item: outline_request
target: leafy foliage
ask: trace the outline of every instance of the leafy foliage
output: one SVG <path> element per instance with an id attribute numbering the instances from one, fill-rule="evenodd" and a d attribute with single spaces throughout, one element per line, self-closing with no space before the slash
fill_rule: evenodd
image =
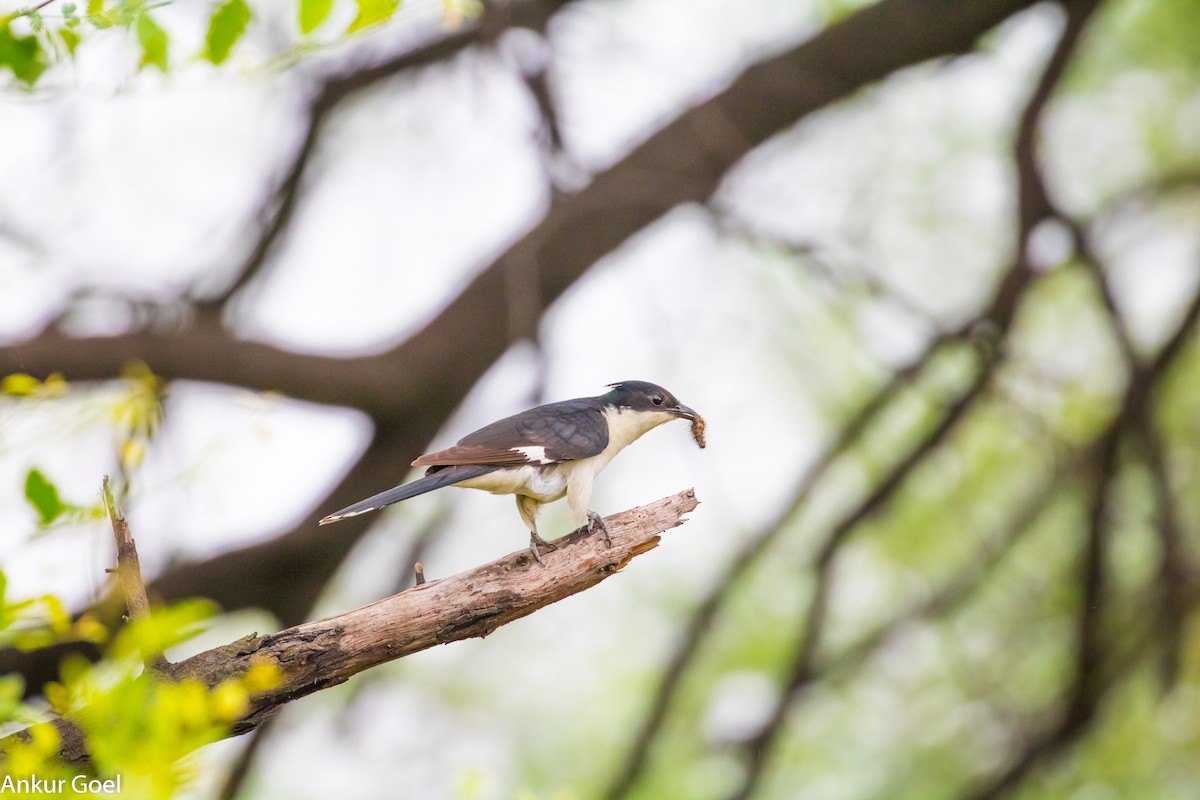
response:
<path id="1" fill-rule="evenodd" d="M 160 19 L 171 12 L 172 0 L 151 3 L 146 0 L 88 0 L 82 9 L 73 1 L 36 10 L 26 9 L 0 17 L 0 73 L 9 73 L 16 86 L 31 91 L 56 64 L 73 59 L 79 49 L 93 37 L 117 30 L 127 31 L 138 50 L 138 70 L 152 67 L 166 74 L 172 69 L 171 46 L 191 51 L 212 65 L 223 66 L 251 30 L 256 17 L 249 0 L 224 0 L 212 3 L 203 43 L 174 43 Z M 335 41 L 390 21 L 401 5 L 400 0 L 356 0 L 357 13 L 345 28 L 335 33 L 332 27 L 334 0 L 295 0 L 294 13 L 300 38 L 291 44 L 292 52 L 269 54 L 263 63 L 290 64 L 295 58 L 285 57 L 272 60 L 271 56 L 294 56 L 313 49 L 312 36 L 321 28 L 323 42 L 328 34 Z M 481 5 L 463 0 L 445 0 L 445 16 L 450 26 L 479 13 Z"/>
<path id="2" fill-rule="evenodd" d="M 150 619 L 131 622 L 107 645 L 104 659 L 93 664 L 78 656 L 67 657 L 60 668 L 60 680 L 46 685 L 45 693 L 54 717 L 68 717 L 82 729 L 98 775 L 122 777 L 122 791 L 136 797 L 171 798 L 191 781 L 191 773 L 178 762 L 180 758 L 198 747 L 226 736 L 229 724 L 248 712 L 251 694 L 277 686 L 281 676 L 274 664 L 258 663 L 245 674 L 210 688 L 192 679 L 175 683 L 143 668 L 144 660 L 161 646 L 173 646 L 197 634 L 216 609 L 206 601 L 191 601 L 155 610 Z M 21 703 L 22 683 L 18 676 L 0 677 L 0 724 L 16 721 L 28 726 L 29 742 L 7 742 L 1 755 L 5 774 L 18 778 L 36 775 L 42 779 L 74 778 L 79 772 L 55 762 L 60 738 L 52 724 L 41 724 L 52 718 Z M 53 610 L 53 641 L 61 641 L 76 632 L 58 600 L 46 598 L 9 604 L 0 595 L 0 646 L 9 646 L 25 634 L 21 629 L 37 604 Z"/>

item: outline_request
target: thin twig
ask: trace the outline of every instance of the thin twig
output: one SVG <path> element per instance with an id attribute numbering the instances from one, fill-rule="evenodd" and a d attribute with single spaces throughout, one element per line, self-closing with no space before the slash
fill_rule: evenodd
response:
<path id="1" fill-rule="evenodd" d="M 31 6 L 19 9 L 6 16 L 0 18 L 0 22 L 6 23 L 18 18 L 38 13 L 44 8 L 56 0 L 40 0 Z"/>
<path id="2" fill-rule="evenodd" d="M 441 504 L 430 518 L 411 536 L 409 545 L 397 562 L 401 568 L 400 573 L 394 586 L 394 592 L 402 591 L 411 585 L 407 565 L 413 565 L 413 576 L 417 575 L 418 570 L 423 577 L 423 562 L 433 541 L 443 533 L 451 517 L 451 505 Z"/>
<path id="3" fill-rule="evenodd" d="M 149 626 L 151 615 L 150 606 L 142 576 L 136 546 L 124 514 L 115 502 L 110 486 L 109 475 L 104 475 L 102 482 L 102 493 L 106 511 L 111 521 L 116 545 L 117 557 L 116 573 L 131 621 L 142 621 Z M 146 656 L 145 664 L 149 667 L 160 671 L 169 665 L 160 648 L 156 646 Z"/>

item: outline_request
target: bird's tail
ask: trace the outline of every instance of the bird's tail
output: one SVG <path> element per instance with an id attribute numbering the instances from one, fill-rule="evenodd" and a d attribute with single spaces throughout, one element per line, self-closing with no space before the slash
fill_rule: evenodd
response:
<path id="1" fill-rule="evenodd" d="M 380 509 L 400 501 L 494 471 L 498 467 L 485 465 L 457 465 L 448 467 L 414 481 L 392 488 L 342 509 L 321 519 L 318 524 L 324 525 L 364 513 Z"/>

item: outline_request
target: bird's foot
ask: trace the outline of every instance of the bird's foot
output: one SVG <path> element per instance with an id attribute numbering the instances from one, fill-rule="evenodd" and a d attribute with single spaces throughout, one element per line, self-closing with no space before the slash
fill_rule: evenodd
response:
<path id="1" fill-rule="evenodd" d="M 588 534 L 593 533 L 598 529 L 602 532 L 607 546 L 612 548 L 612 542 L 606 525 L 603 518 L 597 512 L 588 510 L 588 521 L 586 527 Z"/>
<path id="2" fill-rule="evenodd" d="M 557 549 L 557 545 L 547 541 L 542 538 L 535 532 L 531 532 L 530 537 L 529 549 L 535 561 L 544 566 L 545 566 L 539 551 L 539 547 L 548 551 Z"/>

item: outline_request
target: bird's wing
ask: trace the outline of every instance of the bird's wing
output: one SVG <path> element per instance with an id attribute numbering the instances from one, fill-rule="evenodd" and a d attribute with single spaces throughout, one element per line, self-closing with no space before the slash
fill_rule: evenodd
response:
<path id="1" fill-rule="evenodd" d="M 468 435 L 451 448 L 424 455 L 412 462 L 413 466 L 436 466 L 473 464 L 503 466 L 514 466 L 528 464 L 548 464 L 591 457 L 602 452 L 608 443 L 608 426 L 601 404 L 592 398 L 581 398 L 544 405 L 498 421 Z"/>

